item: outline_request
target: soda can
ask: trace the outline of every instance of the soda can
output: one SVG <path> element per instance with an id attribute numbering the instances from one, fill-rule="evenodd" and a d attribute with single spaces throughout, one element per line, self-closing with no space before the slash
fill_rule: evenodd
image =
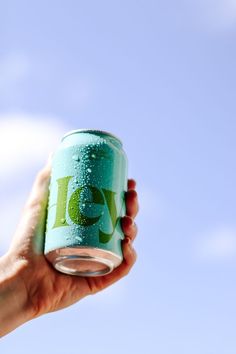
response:
<path id="1" fill-rule="evenodd" d="M 53 157 L 51 178 L 49 192 L 48 213 L 45 240 L 45 256 L 59 272 L 81 276 L 98 276 L 108 274 L 122 262 L 123 257 L 122 253 L 121 242 L 124 237 L 121 227 L 120 220 L 125 214 L 125 193 L 127 189 L 127 158 L 120 140 L 110 133 L 98 130 L 80 129 L 68 133 L 63 137 L 60 145 Z"/>

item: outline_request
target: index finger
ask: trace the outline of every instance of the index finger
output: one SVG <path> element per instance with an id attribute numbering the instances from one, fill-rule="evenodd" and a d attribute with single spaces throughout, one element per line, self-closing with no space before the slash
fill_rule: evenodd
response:
<path id="1" fill-rule="evenodd" d="M 136 187 L 136 181 L 133 179 L 129 179 L 128 182 L 128 190 L 133 189 L 137 188 Z"/>

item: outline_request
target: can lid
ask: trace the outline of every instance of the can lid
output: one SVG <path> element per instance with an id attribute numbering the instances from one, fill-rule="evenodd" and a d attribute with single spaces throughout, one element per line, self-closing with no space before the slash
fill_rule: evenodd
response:
<path id="1" fill-rule="evenodd" d="M 111 133 L 106 131 L 93 129 L 76 129 L 78 130 L 74 130 L 70 131 L 67 133 L 62 137 L 62 141 L 67 137 L 73 134 L 82 133 L 88 133 L 95 134 L 99 135 L 100 134 L 109 136 L 115 139 L 122 145 L 122 142 L 118 137 Z"/>

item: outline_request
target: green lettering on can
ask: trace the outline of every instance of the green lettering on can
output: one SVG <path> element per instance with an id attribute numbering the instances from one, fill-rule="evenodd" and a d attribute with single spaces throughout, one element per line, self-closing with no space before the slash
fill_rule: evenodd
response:
<path id="1" fill-rule="evenodd" d="M 66 220 L 66 206 L 67 202 L 68 186 L 69 182 L 72 177 L 73 176 L 68 176 L 58 179 L 57 180 L 58 187 L 57 204 L 56 202 L 57 207 L 56 212 L 56 218 L 55 223 L 53 227 L 54 228 L 65 226 L 69 226 Z"/>
<path id="2" fill-rule="evenodd" d="M 117 221 L 117 210 L 115 201 L 115 197 L 116 193 L 112 191 L 106 189 L 102 189 L 103 192 L 105 197 L 106 202 L 109 212 L 112 224 L 113 230 L 110 234 L 104 233 L 103 231 L 99 230 L 99 241 L 102 243 L 106 243 L 110 241 L 114 233 Z"/>
<path id="3" fill-rule="evenodd" d="M 82 214 L 79 207 L 80 203 L 81 202 L 92 203 L 97 204 L 104 205 L 104 198 L 101 192 L 96 187 L 88 186 L 84 186 L 79 188 L 71 195 L 68 206 L 68 212 L 71 219 L 73 223 L 74 223 L 81 226 L 89 226 L 94 224 L 97 223 L 101 216 L 101 213 L 99 216 L 95 217 L 89 217 Z M 81 195 L 85 188 L 89 189 L 91 193 L 91 200 L 85 201 L 84 198 L 81 198 Z"/>

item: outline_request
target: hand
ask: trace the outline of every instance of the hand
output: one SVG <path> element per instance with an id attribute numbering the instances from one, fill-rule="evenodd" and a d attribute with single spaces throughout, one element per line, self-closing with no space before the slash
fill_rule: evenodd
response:
<path id="1" fill-rule="evenodd" d="M 7 281 L 8 289 L 14 288 L 13 283 L 15 284 L 16 290 L 16 295 L 13 301 L 18 301 L 18 307 L 21 302 L 20 308 L 24 307 L 24 312 L 14 324 L 8 323 L 2 333 L 5 334 L 22 323 L 46 313 L 58 310 L 66 307 L 76 302 L 86 296 L 102 290 L 127 275 L 135 262 L 136 258 L 136 254 L 133 248 L 132 243 L 136 236 L 137 232 L 137 227 L 133 220 L 138 211 L 138 207 L 137 194 L 135 190 L 135 180 L 128 180 L 128 190 L 126 194 L 126 205 L 127 215 L 121 219 L 122 227 L 125 237 L 122 243 L 124 259 L 121 265 L 108 275 L 96 277 L 81 277 L 66 275 L 56 271 L 46 259 L 43 252 L 46 210 L 48 195 L 48 188 L 50 177 L 51 167 L 49 162 L 45 167 L 38 175 L 33 186 L 32 192 L 26 205 L 20 222 L 8 253 L 1 260 L 0 267 L 5 269 L 5 277 L 13 279 L 12 284 Z M 0 296 L 1 294 L 1 277 L 4 284 L 4 274 L 2 277 L 0 272 Z M 6 312 L 5 317 L 9 319 L 11 316 Z M 1 300 L 0 302 L 0 314 L 1 312 Z"/>

